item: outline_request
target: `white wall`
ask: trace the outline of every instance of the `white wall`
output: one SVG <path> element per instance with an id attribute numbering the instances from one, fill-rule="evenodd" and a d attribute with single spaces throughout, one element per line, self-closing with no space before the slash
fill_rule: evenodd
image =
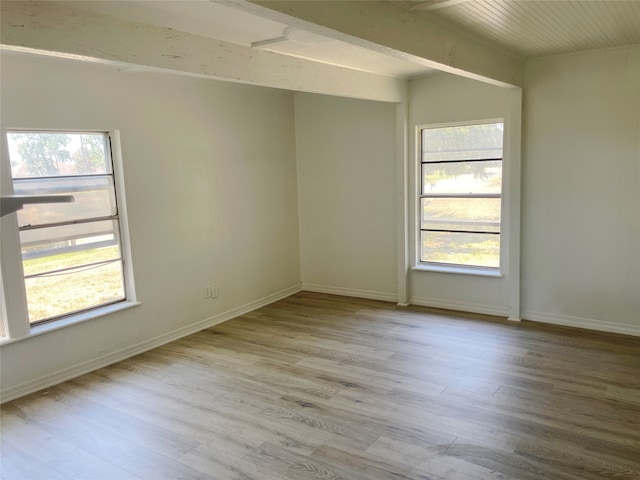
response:
<path id="1" fill-rule="evenodd" d="M 172 333 L 187 331 L 200 321 L 268 301 L 299 287 L 300 280 L 293 93 L 203 80 L 120 72 L 110 68 L 85 64 L 2 55 L 2 128 L 120 129 L 133 259 L 139 307 L 6 345 L 1 348 L 3 393 L 12 394 L 100 363 Z M 213 283 L 219 285 L 220 298 L 214 301 L 200 298 L 196 290 Z"/>
<path id="2" fill-rule="evenodd" d="M 396 158 L 396 106 L 391 104 L 299 93 L 295 97 L 296 145 L 298 165 L 301 269 L 304 289 L 396 301 L 397 296 L 396 271 L 396 196 L 395 192 Z"/>
<path id="3" fill-rule="evenodd" d="M 418 161 L 416 157 L 416 127 L 422 125 L 501 118 L 505 119 L 505 137 L 503 182 L 505 186 L 503 207 L 502 246 L 501 266 L 503 278 L 495 278 L 436 272 L 412 271 L 410 275 L 410 303 L 423 305 L 507 316 L 519 318 L 518 295 L 518 268 L 519 228 L 517 223 L 519 206 L 519 187 L 521 90 L 516 88 L 503 88 L 446 74 L 439 75 L 409 81 L 409 184 L 415 186 L 417 182 Z M 416 229 L 416 202 L 410 199 L 410 232 L 411 237 L 410 254 L 415 257 L 417 249 L 414 233 Z"/>
<path id="4" fill-rule="evenodd" d="M 640 334 L 640 47 L 629 48 L 537 59 L 529 62 L 526 69 L 525 106 L 523 229 L 523 305 L 525 318 L 630 333 Z"/>

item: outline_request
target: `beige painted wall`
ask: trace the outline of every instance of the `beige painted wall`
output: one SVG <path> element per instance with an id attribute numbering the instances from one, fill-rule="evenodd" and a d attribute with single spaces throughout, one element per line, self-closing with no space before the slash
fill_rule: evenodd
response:
<path id="1" fill-rule="evenodd" d="M 530 60 L 526 67 L 525 107 L 523 227 L 523 305 L 525 318 L 621 331 L 640 333 L 640 46 L 629 48 Z"/>
<path id="2" fill-rule="evenodd" d="M 327 96 L 297 93 L 295 98 L 296 141 L 299 191 L 301 272 L 304 288 L 325 292 L 385 299 L 395 301 L 397 297 L 396 272 L 396 224 L 395 163 L 396 148 L 395 105 Z"/>
<path id="3" fill-rule="evenodd" d="M 2 55 L 2 128 L 120 129 L 132 248 L 139 307 L 3 346 L 1 350 L 3 390 L 76 366 L 90 363 L 133 346 L 300 285 L 293 93 L 277 90 L 194 79 L 120 72 L 108 67 Z M 207 284 L 219 284 L 219 300 L 202 299 L 197 291 Z"/>
<path id="4" fill-rule="evenodd" d="M 519 89 L 498 87 L 472 80 L 445 74 L 409 81 L 409 185 L 416 185 L 418 166 L 416 155 L 416 127 L 421 125 L 503 118 L 505 122 L 505 159 L 503 176 L 506 198 L 502 206 L 518 209 L 518 188 L 509 189 L 511 185 L 517 186 L 519 179 L 520 114 L 521 94 Z M 501 231 L 503 244 L 501 262 L 503 278 L 495 278 L 436 272 L 412 271 L 410 277 L 410 297 L 412 303 L 447 308 L 518 317 L 517 294 L 510 295 L 510 288 L 517 279 L 517 260 L 509 257 L 510 248 L 518 248 L 517 230 L 510 233 L 511 224 L 515 225 L 515 220 L 504 223 Z M 412 236 L 410 255 L 415 258 L 416 247 L 413 233 L 416 229 L 416 203 L 410 199 L 410 231 Z M 509 219 L 511 212 L 505 211 L 503 217 Z"/>

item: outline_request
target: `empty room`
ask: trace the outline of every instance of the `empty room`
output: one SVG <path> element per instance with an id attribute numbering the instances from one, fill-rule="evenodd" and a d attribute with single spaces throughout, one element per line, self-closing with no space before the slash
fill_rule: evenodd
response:
<path id="1" fill-rule="evenodd" d="M 0 479 L 5 480 L 313 480 L 583 480 L 640 478 L 640 1 L 372 0 L 1 1 L 0 6 L 0 243 Z"/>

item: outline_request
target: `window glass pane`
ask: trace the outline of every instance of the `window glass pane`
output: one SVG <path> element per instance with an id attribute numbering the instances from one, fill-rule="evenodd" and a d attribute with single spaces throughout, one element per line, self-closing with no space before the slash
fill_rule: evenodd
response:
<path id="1" fill-rule="evenodd" d="M 421 203 L 421 228 L 453 230 L 493 232 L 500 232 L 501 198 L 422 198 Z"/>
<path id="2" fill-rule="evenodd" d="M 31 323 L 37 321 L 74 312 L 118 300 L 124 299 L 124 286 L 119 237 L 116 221 L 103 221 L 89 223 L 20 231 L 29 315 Z"/>
<path id="3" fill-rule="evenodd" d="M 111 174 L 111 166 L 107 135 L 100 133 L 23 132 L 11 132 L 7 133 L 11 167 L 13 178 L 22 178 L 97 174 Z"/>
<path id="4" fill-rule="evenodd" d="M 504 127 L 503 123 L 483 124 L 432 128 L 422 129 L 422 161 L 467 160 L 489 158 L 502 158 L 503 133 Z"/>
<path id="5" fill-rule="evenodd" d="M 421 231 L 421 261 L 428 262 L 455 264 L 470 266 L 491 267 L 499 268 L 500 235 L 492 234 L 451 233 L 437 232 L 429 232 Z"/>
<path id="6" fill-rule="evenodd" d="M 55 274 L 40 276 L 33 278 L 27 278 L 25 282 L 30 323 L 36 322 L 54 317 L 68 314 L 124 299 L 124 286 L 122 272 L 122 263 L 119 259 L 113 262 L 100 264 L 90 267 L 80 268 Z"/>
<path id="7" fill-rule="evenodd" d="M 119 245 L 119 235 L 117 227 L 117 221 L 108 220 L 103 221 L 34 229 L 21 231 L 20 236 L 23 260 L 86 250 L 117 246 Z"/>
<path id="8" fill-rule="evenodd" d="M 109 176 L 94 176 L 90 177 L 72 177 L 50 178 L 22 179 L 14 181 L 14 191 L 16 195 L 50 195 L 55 194 L 74 195 L 74 203 L 48 204 L 37 204 L 27 205 L 17 212 L 19 226 L 32 225 L 38 225 L 101 217 L 111 216 L 117 214 L 113 178 Z"/>
<path id="9" fill-rule="evenodd" d="M 483 161 L 481 162 L 443 163 L 428 163 L 422 164 L 423 186 L 422 194 L 437 193 L 453 193 L 476 194 L 482 193 L 501 194 L 502 161 Z"/>
<path id="10" fill-rule="evenodd" d="M 125 299 L 125 284 L 116 199 L 109 136 L 105 133 L 85 133 L 12 131 L 7 133 L 9 156 L 15 194 L 29 196 L 72 195 L 76 202 L 59 204 L 29 204 L 17 213 L 29 318 L 32 324 L 78 312 Z M 62 224 L 54 227 L 47 224 Z"/>

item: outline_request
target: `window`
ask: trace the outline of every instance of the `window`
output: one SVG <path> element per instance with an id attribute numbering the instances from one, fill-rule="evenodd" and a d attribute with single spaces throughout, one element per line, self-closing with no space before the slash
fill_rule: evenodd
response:
<path id="1" fill-rule="evenodd" d="M 92 309 L 132 299 L 132 287 L 125 283 L 132 280 L 125 267 L 122 226 L 127 224 L 121 219 L 124 198 L 116 178 L 111 145 L 113 134 L 89 132 L 72 133 L 68 132 L 22 131 L 7 131 L 7 140 L 13 191 L 14 195 L 74 195 L 74 203 L 48 203 L 27 205 L 16 213 L 20 252 L 14 254 L 22 259 L 15 270 L 21 277 L 25 288 L 12 291 L 23 291 L 26 298 L 28 323 L 33 326 Z M 15 281 L 5 272 L 4 284 Z"/>
<path id="2" fill-rule="evenodd" d="M 419 261 L 424 264 L 444 265 L 496 269 L 500 268 L 501 205 L 503 140 L 504 126 L 502 122 L 491 121 L 464 125 L 429 127 L 419 128 L 421 188 L 419 198 Z"/>

